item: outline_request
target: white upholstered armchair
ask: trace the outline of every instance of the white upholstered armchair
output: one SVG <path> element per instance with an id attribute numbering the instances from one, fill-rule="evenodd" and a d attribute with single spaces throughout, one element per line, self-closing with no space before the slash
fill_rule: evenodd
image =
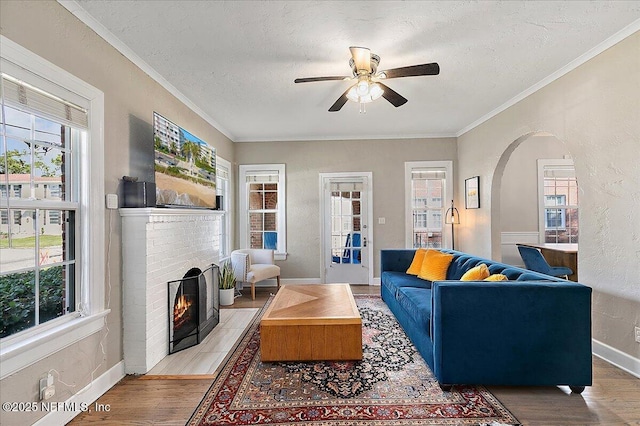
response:
<path id="1" fill-rule="evenodd" d="M 246 283 L 250 283 L 252 299 L 255 299 L 255 283 L 270 278 L 276 278 L 278 289 L 280 286 L 280 267 L 274 264 L 274 250 L 266 249 L 241 249 L 235 250 L 231 253 L 231 259 L 232 265 L 237 282 Z"/>

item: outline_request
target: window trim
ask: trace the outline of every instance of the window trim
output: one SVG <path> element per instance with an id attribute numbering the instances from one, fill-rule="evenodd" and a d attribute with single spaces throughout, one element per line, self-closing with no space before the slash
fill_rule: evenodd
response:
<path id="1" fill-rule="evenodd" d="M 239 193 L 239 224 L 240 248 L 248 248 L 249 235 L 248 230 L 248 192 L 246 182 L 246 176 L 252 172 L 267 170 L 277 170 L 279 178 L 278 181 L 278 228 L 277 232 L 278 236 L 277 249 L 274 255 L 275 260 L 286 260 L 287 256 L 286 245 L 286 186 L 285 164 L 254 164 L 250 165 L 239 165 L 238 189 Z"/>
<path id="2" fill-rule="evenodd" d="M 87 172 L 82 178 L 83 184 L 79 196 L 81 208 L 79 220 L 80 245 L 77 254 L 82 254 L 80 260 L 80 290 L 75 300 L 80 301 L 80 308 L 77 312 L 2 339 L 0 350 L 0 380 L 85 338 L 103 328 L 110 309 L 105 309 L 105 213 L 103 204 L 104 194 L 104 93 L 62 69 L 5 37 L 0 35 L 2 69 L 9 74 L 18 75 L 34 82 L 38 86 L 70 101 L 88 103 L 90 113 L 88 134 L 91 142 L 82 145 L 78 157 L 82 170 Z"/>
<path id="3" fill-rule="evenodd" d="M 222 237 L 223 232 L 225 233 L 224 250 L 220 249 L 220 260 L 228 259 L 230 255 L 233 237 L 232 231 L 233 213 L 231 208 L 232 204 L 233 184 L 233 177 L 231 163 L 227 160 L 218 156 L 216 162 L 218 168 L 224 168 L 228 173 L 228 178 L 224 179 L 226 182 L 225 190 L 223 194 L 223 206 L 215 206 L 224 213 L 221 218 L 221 228 L 220 237 Z M 223 247 L 223 241 L 220 241 L 220 247 Z"/>
<path id="4" fill-rule="evenodd" d="M 445 169 L 445 181 L 443 197 L 443 203 L 444 211 L 446 211 L 448 204 L 448 200 L 454 199 L 453 186 L 453 161 L 449 160 L 441 161 L 413 161 L 404 163 L 405 167 L 405 248 L 413 248 L 413 223 L 411 197 L 411 184 L 412 180 L 411 176 L 413 169 L 422 169 L 426 168 Z M 442 230 L 443 236 L 443 247 L 452 247 L 451 231 L 443 224 Z"/>

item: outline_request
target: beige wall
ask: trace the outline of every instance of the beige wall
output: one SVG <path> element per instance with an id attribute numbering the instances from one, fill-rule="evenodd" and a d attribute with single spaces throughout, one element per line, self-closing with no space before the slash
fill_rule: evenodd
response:
<path id="1" fill-rule="evenodd" d="M 614 356 L 629 360 L 629 356 L 640 359 L 640 345 L 633 340 L 634 325 L 640 326 L 640 208 L 640 170 L 637 159 L 640 136 L 640 33 L 636 33 L 491 119 L 458 138 L 458 171 L 461 183 L 464 177 L 481 175 L 483 209 L 465 211 L 460 232 L 462 249 L 479 255 L 498 257 L 500 252 L 500 173 L 513 148 L 531 133 L 538 131 L 549 132 L 562 141 L 574 159 L 580 191 L 580 226 L 579 271 L 580 281 L 593 288 L 593 338 L 614 348 Z"/>
<path id="2" fill-rule="evenodd" d="M 455 161 L 457 155 L 455 138 L 441 139 L 361 140 L 337 141 L 278 142 L 236 143 L 236 160 L 238 164 L 282 163 L 286 164 L 287 216 L 287 250 L 289 255 L 286 261 L 279 262 L 283 278 L 320 278 L 320 211 L 319 172 L 373 172 L 373 223 L 374 277 L 380 276 L 379 251 L 383 248 L 401 248 L 405 246 L 404 175 L 404 163 L 408 161 L 449 160 Z M 386 217 L 385 225 L 378 225 L 377 217 Z"/>
<path id="3" fill-rule="evenodd" d="M 1 34 L 104 92 L 105 97 L 105 193 L 119 192 L 121 176 L 126 175 L 139 176 L 144 179 L 151 179 L 153 175 L 152 157 L 148 156 L 147 146 L 152 147 L 153 141 L 151 122 L 153 110 L 157 111 L 216 147 L 219 155 L 233 162 L 233 143 L 180 102 L 56 2 L 52 1 L 1 1 L 0 6 L 0 26 Z M 91 381 L 122 360 L 121 258 L 120 219 L 117 211 L 106 211 L 105 248 L 109 234 L 109 221 L 112 227 L 109 270 L 110 286 L 108 304 L 112 311 L 107 320 L 109 331 L 104 330 L 29 367 L 5 379 L 0 382 L 0 400 L 5 401 L 37 401 L 39 377 L 51 368 L 59 371 L 61 380 L 76 387 L 69 387 L 57 382 L 55 401 L 64 401 Z M 0 424 L 30 424 L 43 413 L 14 415 L 10 413 L 0 412 Z M 100 345 L 101 340 L 104 346 L 105 356 Z"/>

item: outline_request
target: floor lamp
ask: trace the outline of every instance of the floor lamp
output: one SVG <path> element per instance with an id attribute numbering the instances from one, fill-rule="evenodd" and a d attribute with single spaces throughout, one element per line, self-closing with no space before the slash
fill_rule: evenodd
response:
<path id="1" fill-rule="evenodd" d="M 445 224 L 451 224 L 452 244 L 452 249 L 455 250 L 454 226 L 456 224 L 460 224 L 460 219 L 458 210 L 454 207 L 454 203 L 452 199 L 451 203 L 451 207 L 446 210 L 445 217 Z"/>

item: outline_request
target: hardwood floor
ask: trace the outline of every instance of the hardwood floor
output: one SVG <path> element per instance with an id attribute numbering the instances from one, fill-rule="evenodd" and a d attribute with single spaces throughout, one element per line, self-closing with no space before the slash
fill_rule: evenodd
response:
<path id="1" fill-rule="evenodd" d="M 571 394 L 567 387 L 489 387 L 490 391 L 525 425 L 543 425 L 548 426 L 563 425 L 640 425 L 640 380 L 594 356 L 593 361 L 593 386 L 587 387 L 581 395 Z M 214 376 L 209 374 L 197 375 L 164 375 L 128 376 L 102 396 L 97 402 L 109 406 L 110 412 L 88 411 L 75 418 L 69 425 L 184 425 L 210 386 Z M 248 291 L 223 312 L 222 319 L 234 309 L 261 308 L 276 288 L 256 288 L 256 300 L 252 301 Z M 379 287 L 352 286 L 353 294 L 379 294 Z"/>

